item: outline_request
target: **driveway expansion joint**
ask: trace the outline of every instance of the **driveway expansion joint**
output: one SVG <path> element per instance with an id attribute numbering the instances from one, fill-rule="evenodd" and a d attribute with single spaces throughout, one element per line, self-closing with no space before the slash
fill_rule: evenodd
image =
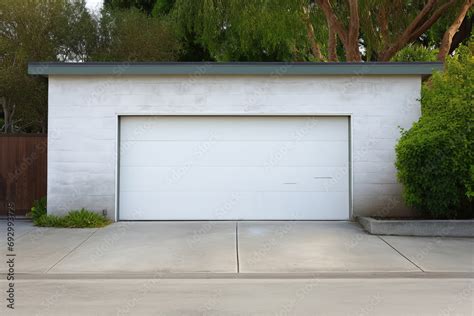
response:
<path id="1" fill-rule="evenodd" d="M 236 259 L 237 269 L 237 273 L 240 273 L 240 269 L 239 248 L 239 242 L 238 225 L 238 221 L 236 221 L 236 231 L 235 229 L 236 237 Z"/>
<path id="2" fill-rule="evenodd" d="M 45 273 L 47 274 L 55 267 L 60 263 L 68 256 L 82 245 L 92 237 L 98 230 L 98 228 L 96 228 L 93 232 L 88 235 L 87 238 L 86 238 L 76 246 L 74 247 L 66 254 L 49 268 Z"/>
<path id="3" fill-rule="evenodd" d="M 291 273 L 237 273 L 231 272 L 227 273 L 197 272 L 169 273 L 130 273 L 126 272 L 108 273 L 17 273 L 17 280 L 79 280 L 114 279 L 118 280 L 127 279 L 193 279 L 199 280 L 210 279 L 260 279 L 264 280 L 305 279 L 470 279 L 474 280 L 474 273 L 470 272 L 423 272 L 415 271 L 411 272 L 401 271 L 394 271 L 392 272 L 313 272 Z M 4 273 L 0 273 L 1 278 L 7 275 Z"/>
<path id="4" fill-rule="evenodd" d="M 410 259 L 397 249 L 384 239 L 382 236 L 378 235 L 376 236 L 379 238 L 390 247 L 409 262 L 417 268 L 422 272 L 427 272 L 424 270 L 418 265 Z"/>

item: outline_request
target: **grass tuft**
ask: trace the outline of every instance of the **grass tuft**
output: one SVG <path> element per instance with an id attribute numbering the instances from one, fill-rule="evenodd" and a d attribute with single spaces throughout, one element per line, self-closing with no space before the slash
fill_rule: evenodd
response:
<path id="1" fill-rule="evenodd" d="M 89 210 L 83 208 L 80 210 L 73 210 L 64 216 L 48 215 L 44 214 L 33 220 L 35 226 L 43 227 L 47 227 L 80 228 L 98 228 L 106 226 L 112 222 L 108 218 Z"/>

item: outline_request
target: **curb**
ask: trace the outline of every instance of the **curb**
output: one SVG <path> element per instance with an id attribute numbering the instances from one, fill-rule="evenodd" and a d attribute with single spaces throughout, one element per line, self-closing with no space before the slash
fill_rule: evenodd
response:
<path id="1" fill-rule="evenodd" d="M 195 280 L 204 279 L 278 279 L 375 279 L 398 278 L 431 279 L 474 279 L 474 272 L 417 272 L 390 271 L 388 272 L 325 272 L 291 273 L 191 273 L 125 273 L 19 273 L 15 274 L 16 280 L 78 280 L 113 279 L 121 280 L 130 279 L 197 279 Z M 1 273 L 3 279 L 7 274 Z"/>
<path id="2" fill-rule="evenodd" d="M 392 220 L 376 219 L 368 217 L 358 217 L 357 220 L 368 233 L 375 235 L 413 236 L 432 237 L 474 237 L 474 220 Z"/>

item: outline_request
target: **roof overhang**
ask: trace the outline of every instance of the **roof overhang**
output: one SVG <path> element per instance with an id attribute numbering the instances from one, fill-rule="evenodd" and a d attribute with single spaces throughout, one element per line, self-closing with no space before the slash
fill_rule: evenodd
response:
<path id="1" fill-rule="evenodd" d="M 242 62 L 223 63 L 209 62 L 174 62 L 152 63 L 128 62 L 61 63 L 54 62 L 31 62 L 28 66 L 28 73 L 32 75 L 79 75 L 83 76 L 92 75 L 273 75 L 277 76 L 290 75 L 389 75 L 418 75 L 423 76 L 430 75 L 435 71 L 443 70 L 443 64 L 438 62 L 388 63 L 375 62 L 365 63 L 321 63 L 299 62 L 290 63 L 282 62 L 256 62 L 252 63 Z"/>

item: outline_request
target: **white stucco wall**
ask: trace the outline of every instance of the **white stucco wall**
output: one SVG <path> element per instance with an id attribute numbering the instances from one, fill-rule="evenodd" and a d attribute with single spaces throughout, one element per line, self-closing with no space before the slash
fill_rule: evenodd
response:
<path id="1" fill-rule="evenodd" d="M 111 218 L 115 218 L 117 115 L 128 114 L 156 115 L 161 114 L 293 114 L 350 115 L 352 132 L 353 215 L 397 215 L 408 214 L 409 210 L 404 206 L 401 196 L 401 186 L 397 183 L 394 162 L 395 156 L 394 147 L 400 135 L 399 127 L 408 128 L 420 117 L 420 101 L 421 76 L 176 76 L 56 76 L 49 77 L 48 196 L 48 212 L 58 214 L 83 207 L 99 211 L 105 209 Z"/>

